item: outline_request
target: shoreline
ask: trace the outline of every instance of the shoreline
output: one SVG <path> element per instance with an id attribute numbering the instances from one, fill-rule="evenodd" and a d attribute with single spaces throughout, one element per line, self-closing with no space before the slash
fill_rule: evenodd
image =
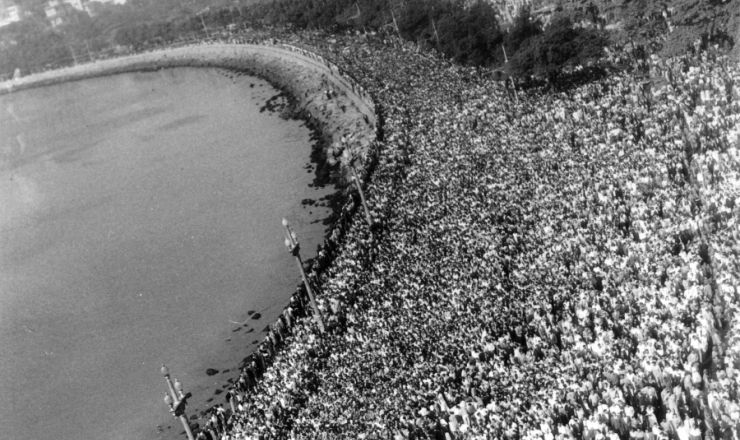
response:
<path id="1" fill-rule="evenodd" d="M 97 61 L 33 74 L 17 79 L 0 82 L 0 95 L 67 82 L 137 71 L 154 71 L 167 68 L 192 67 L 222 68 L 246 73 L 263 79 L 289 97 L 289 112 L 292 118 L 303 119 L 311 130 L 316 132 L 319 145 L 311 153 L 317 167 L 316 185 L 326 183 L 318 176 L 323 172 L 326 149 L 333 144 L 351 136 L 360 147 L 354 151 L 365 157 L 370 146 L 378 137 L 379 130 L 376 109 L 372 97 L 352 79 L 345 76 L 339 67 L 315 53 L 287 44 L 262 45 L 254 44 L 232 44 L 216 43 L 182 46 Z"/>
<path id="2" fill-rule="evenodd" d="M 68 82 L 125 73 L 152 71 L 171 68 L 186 67 L 222 68 L 255 76 L 265 80 L 282 93 L 288 101 L 281 117 L 303 120 L 312 133 L 311 160 L 316 167 L 313 186 L 322 186 L 336 180 L 336 174 L 326 162 L 326 150 L 344 138 L 351 138 L 360 146 L 355 149 L 370 160 L 363 162 L 372 168 L 377 128 L 377 118 L 373 101 L 353 80 L 342 76 L 339 68 L 318 55 L 293 46 L 271 46 L 236 44 L 205 44 L 165 49 L 94 62 L 30 75 L 14 81 L 0 82 L 0 95 Z M 324 240 L 317 250 L 309 249 L 304 255 L 308 277 L 316 280 L 333 259 L 337 243 L 345 234 L 356 205 L 351 196 L 339 189 L 326 199 L 329 215 L 325 222 Z M 286 316 L 297 319 L 309 312 L 303 297 L 306 293 L 300 285 L 292 294 L 289 302 L 281 307 L 283 311 L 276 322 L 269 323 L 259 344 L 247 349 L 243 355 L 242 368 L 262 352 L 276 350 L 273 330 L 286 330 L 283 322 Z M 220 404 L 215 400 L 207 407 L 194 407 L 197 411 L 190 414 L 193 420 L 197 414 L 199 420 L 211 408 Z"/>
<path id="3" fill-rule="evenodd" d="M 278 88 L 287 92 L 296 99 L 298 106 L 323 123 L 329 123 L 333 112 L 342 104 L 354 107 L 355 111 L 361 115 L 360 119 L 375 129 L 377 123 L 374 105 L 371 98 L 348 78 L 343 78 L 338 67 L 319 56 L 294 46 L 283 45 L 227 44 L 217 43 L 184 46 L 102 60 L 29 75 L 18 79 L 0 82 L 0 95 L 23 90 L 90 78 L 139 71 L 151 71 L 165 68 L 186 67 L 200 67 L 223 68 L 246 72 L 264 79 Z M 334 88 L 341 92 L 330 99 L 323 94 L 326 89 L 316 89 L 322 86 Z M 304 71 L 296 70 L 297 67 L 322 73 L 318 78 Z M 339 101 L 332 107 L 329 101 Z"/>

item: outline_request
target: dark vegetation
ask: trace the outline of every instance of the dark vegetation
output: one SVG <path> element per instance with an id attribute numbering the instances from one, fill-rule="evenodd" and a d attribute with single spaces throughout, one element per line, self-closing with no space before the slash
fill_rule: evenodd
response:
<path id="1" fill-rule="evenodd" d="M 547 26 L 531 15 L 528 8 L 522 8 L 512 24 L 500 25 L 496 9 L 484 0 L 408 0 L 401 2 L 385 0 L 277 0 L 258 2 L 251 0 L 130 0 L 124 5 L 93 3 L 93 16 L 71 9 L 62 25 L 52 28 L 44 16 L 44 0 L 17 0 L 18 4 L 33 12 L 30 16 L 19 22 L 0 28 L 0 77 L 8 77 L 18 68 L 23 74 L 48 68 L 86 61 L 97 56 L 129 52 L 184 39 L 201 38 L 239 29 L 281 26 L 342 32 L 350 31 L 395 34 L 433 50 L 456 62 L 470 65 L 496 67 L 521 79 L 533 77 L 554 82 L 577 66 L 592 66 L 601 56 L 607 43 L 630 44 L 627 34 L 650 38 L 668 31 L 664 16 L 666 4 L 642 0 L 631 0 L 623 4 L 623 31 L 605 31 L 604 26 L 609 13 L 608 6 L 591 3 L 572 11 L 558 8 Z M 730 47 L 733 42 L 728 33 L 727 4 L 734 1 L 710 0 L 679 11 L 686 17 L 669 44 L 682 49 L 693 43 L 695 36 L 683 23 L 699 24 L 706 41 L 721 41 Z M 652 52 L 656 48 L 649 47 L 643 52 Z"/>
<path id="2" fill-rule="evenodd" d="M 733 35 L 737 35 L 740 28 L 740 6 L 736 0 L 705 0 L 701 1 L 689 0 L 658 1 L 644 0 L 631 0 L 619 12 L 626 26 L 618 37 L 620 42 L 632 40 L 653 38 L 660 35 L 666 36 L 657 49 L 665 55 L 671 56 L 684 54 L 697 38 L 701 40 L 703 45 L 716 44 L 725 49 L 731 49 L 734 44 Z"/>
<path id="3" fill-rule="evenodd" d="M 551 81 L 556 80 L 559 74 L 565 69 L 588 64 L 599 58 L 608 42 L 606 34 L 599 30 L 587 28 L 583 29 L 575 28 L 569 17 L 562 16 L 557 18 L 543 31 L 539 31 L 535 27 L 535 32 L 522 40 L 517 47 L 512 62 L 512 73 L 522 76 L 532 74 L 546 78 Z"/>

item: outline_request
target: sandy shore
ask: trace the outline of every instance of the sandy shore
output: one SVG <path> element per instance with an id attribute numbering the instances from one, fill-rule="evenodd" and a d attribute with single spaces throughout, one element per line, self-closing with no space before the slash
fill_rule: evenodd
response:
<path id="1" fill-rule="evenodd" d="M 367 144 L 375 138 L 376 117 L 373 105 L 359 91 L 355 92 L 350 81 L 335 73 L 335 68 L 323 60 L 281 46 L 238 44 L 204 44 L 166 49 L 110 59 L 34 74 L 11 81 L 0 82 L 0 94 L 76 80 L 120 73 L 179 67 L 208 67 L 234 69 L 247 72 L 266 79 L 275 86 L 289 93 L 296 99 L 297 109 L 304 111 L 317 122 L 323 135 L 328 142 L 338 141 L 341 137 L 353 134 L 362 145 Z M 326 94 L 327 89 L 333 92 L 331 98 Z"/>

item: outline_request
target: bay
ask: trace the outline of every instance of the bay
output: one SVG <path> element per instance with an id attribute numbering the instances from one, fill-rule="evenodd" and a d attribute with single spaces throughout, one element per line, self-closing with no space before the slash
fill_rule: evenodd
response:
<path id="1" fill-rule="evenodd" d="M 322 239 L 327 209 L 301 206 L 301 199 L 324 197 L 330 190 L 312 187 L 310 131 L 301 120 L 285 120 L 262 106 L 278 92 L 263 80 L 216 69 L 180 68 L 91 79 L 0 96 L 0 344 L 5 350 L 0 359 L 0 438 L 23 440 L 79 439 L 180 439 L 181 425 L 170 416 L 162 399 L 166 388 L 158 369 L 164 361 L 195 397 L 189 414 L 224 400 L 214 392 L 237 373 L 238 363 L 263 336 L 262 329 L 275 319 L 299 281 L 294 262 L 284 249 L 280 219 L 285 216 L 293 222 L 305 249 L 311 253 Z M 204 374 L 206 369 L 231 370 L 211 377 Z M 261 314 L 254 321 L 248 311 Z"/>

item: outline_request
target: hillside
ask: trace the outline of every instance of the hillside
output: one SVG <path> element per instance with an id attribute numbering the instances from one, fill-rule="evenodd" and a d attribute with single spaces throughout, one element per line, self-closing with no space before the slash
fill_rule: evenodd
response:
<path id="1" fill-rule="evenodd" d="M 0 77 L 10 77 L 17 67 L 23 74 L 76 63 L 131 50 L 137 51 L 167 42 L 213 37 L 213 33 L 232 32 L 237 29 L 285 26 L 301 29 L 322 29 L 331 31 L 380 32 L 399 35 L 425 49 L 432 49 L 461 64 L 501 67 L 508 61 L 502 46 L 513 61 L 513 73 L 520 78 L 562 71 L 577 65 L 588 65 L 602 54 L 602 44 L 643 46 L 645 53 L 659 53 L 670 56 L 684 53 L 697 39 L 731 49 L 740 31 L 740 0 L 680 1 L 614 0 L 409 0 L 402 2 L 387 0 L 330 0 L 299 2 L 291 0 L 243 0 L 231 2 L 224 0 L 197 0 L 185 3 L 174 0 L 129 0 L 125 5 L 100 5 L 90 16 L 77 12 L 60 26 L 51 26 L 41 12 L 31 17 L 0 29 Z M 547 36 L 547 26 L 558 19 L 562 30 Z M 529 10 L 534 20 L 521 19 L 522 10 Z M 28 4 L 44 4 L 38 0 L 22 0 Z M 560 53 L 559 61 L 552 62 L 552 53 Z M 516 57 L 520 48 L 528 51 Z"/>
<path id="2" fill-rule="evenodd" d="M 546 23 L 556 14 L 567 14 L 576 22 L 586 25 L 596 25 L 611 31 L 615 41 L 622 43 L 632 41 L 639 44 L 657 38 L 661 43 L 663 54 L 674 55 L 682 53 L 686 46 L 698 38 L 709 38 L 728 47 L 732 47 L 740 34 L 740 3 L 736 0 L 713 0 L 707 1 L 689 0 L 667 1 L 631 0 L 508 0 L 493 2 L 503 23 L 512 23 L 520 7 L 531 7 L 532 15 Z"/>

